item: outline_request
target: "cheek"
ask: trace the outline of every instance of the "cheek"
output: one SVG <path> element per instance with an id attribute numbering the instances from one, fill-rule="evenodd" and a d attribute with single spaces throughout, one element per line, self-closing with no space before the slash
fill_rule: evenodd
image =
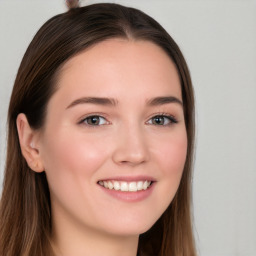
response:
<path id="1" fill-rule="evenodd" d="M 182 175 L 186 159 L 187 151 L 187 140 L 186 129 L 182 130 L 168 134 L 166 134 L 162 137 L 158 135 L 158 139 L 155 138 L 151 147 L 152 151 L 152 156 L 154 156 L 154 162 L 158 166 L 154 165 L 155 169 L 159 170 L 157 178 L 156 189 L 153 197 L 155 213 L 155 218 L 158 219 L 168 207 L 172 201 L 178 189 Z M 158 199 L 161 198 L 161 200 Z"/>
<path id="2" fill-rule="evenodd" d="M 186 158 L 187 152 L 187 140 L 186 138 L 178 139 L 172 140 L 168 145 L 168 141 L 166 141 L 166 143 L 163 148 L 162 152 L 162 156 L 161 160 L 163 164 L 165 167 L 166 174 L 172 174 L 178 173 L 176 174 L 182 173 L 184 166 Z"/>
<path id="3" fill-rule="evenodd" d="M 172 136 L 167 137 L 161 141 L 162 142 L 158 144 L 157 157 L 160 164 L 161 162 L 163 172 L 167 175 L 177 174 L 182 173 L 184 166 L 186 158 L 187 152 L 187 140 L 186 131 L 184 130 L 178 133 L 177 133 Z"/>
<path id="4" fill-rule="evenodd" d="M 181 179 L 186 159 L 187 153 L 187 140 L 186 131 L 184 130 L 172 136 L 167 137 L 163 140 L 158 145 L 155 156 L 157 160 L 159 166 L 161 170 L 161 179 L 163 186 L 161 187 L 162 193 L 169 196 L 166 197 L 167 205 L 169 204 L 177 190 Z"/>
<path id="5" fill-rule="evenodd" d="M 103 140 L 96 141 L 88 138 L 90 136 L 71 136 L 64 132 L 59 132 L 57 136 L 47 136 L 53 139 L 46 141 L 44 148 L 44 153 L 43 158 L 46 172 L 50 178 L 55 176 L 58 178 L 62 177 L 64 180 L 64 175 L 68 181 L 68 176 L 85 176 L 90 177 L 104 162 L 108 153 L 105 149 Z"/>

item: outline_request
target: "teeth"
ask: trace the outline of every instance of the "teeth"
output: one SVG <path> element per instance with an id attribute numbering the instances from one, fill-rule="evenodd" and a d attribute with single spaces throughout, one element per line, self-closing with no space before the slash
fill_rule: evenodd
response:
<path id="1" fill-rule="evenodd" d="M 143 189 L 143 181 L 139 181 L 137 184 L 137 190 L 139 191 Z"/>
<path id="2" fill-rule="evenodd" d="M 113 189 L 114 186 L 112 182 L 108 181 L 108 187 L 109 189 Z"/>
<path id="3" fill-rule="evenodd" d="M 133 182 L 129 183 L 129 191 L 137 191 L 137 186 L 136 182 Z"/>
<path id="4" fill-rule="evenodd" d="M 125 191 L 134 192 L 149 189 L 147 188 L 151 185 L 151 181 L 142 181 L 134 182 L 136 181 L 130 182 L 120 181 L 99 181 L 98 184 L 108 189 L 113 189 L 117 191 L 119 190 L 125 192 Z"/>
<path id="5" fill-rule="evenodd" d="M 104 181 L 103 183 L 105 188 L 108 188 L 108 182 Z"/>
<path id="6" fill-rule="evenodd" d="M 120 186 L 119 182 L 115 181 L 114 184 L 114 189 L 116 190 L 120 190 L 121 187 Z"/>
<path id="7" fill-rule="evenodd" d="M 126 182 L 121 182 L 121 191 L 128 191 L 129 187 L 128 188 L 128 183 Z"/>
<path id="8" fill-rule="evenodd" d="M 149 185 L 148 181 L 145 181 L 143 184 L 143 189 L 146 190 L 147 189 Z"/>

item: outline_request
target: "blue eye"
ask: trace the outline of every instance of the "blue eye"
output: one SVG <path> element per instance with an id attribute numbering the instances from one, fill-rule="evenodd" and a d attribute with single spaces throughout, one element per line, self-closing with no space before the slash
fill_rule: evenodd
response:
<path id="1" fill-rule="evenodd" d="M 104 125 L 108 123 L 106 119 L 103 117 L 95 115 L 87 117 L 81 121 L 81 123 L 85 123 L 87 125 L 93 126 L 97 126 Z"/>
<path id="2" fill-rule="evenodd" d="M 177 123 L 177 121 L 174 117 L 165 115 L 157 115 L 153 117 L 148 121 L 149 124 L 161 126 L 165 126 L 169 125 L 173 123 Z"/>

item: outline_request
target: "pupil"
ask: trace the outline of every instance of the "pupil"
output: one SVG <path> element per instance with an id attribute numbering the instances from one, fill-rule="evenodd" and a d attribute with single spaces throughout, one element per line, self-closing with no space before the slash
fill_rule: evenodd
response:
<path id="1" fill-rule="evenodd" d="M 93 117 L 91 117 L 89 122 L 94 125 L 99 123 L 99 118 L 95 116 Z"/>
<path id="2" fill-rule="evenodd" d="M 155 119 L 154 119 L 156 124 L 157 124 L 160 125 L 158 124 L 162 125 L 163 123 L 163 118 L 161 117 L 155 117 Z"/>

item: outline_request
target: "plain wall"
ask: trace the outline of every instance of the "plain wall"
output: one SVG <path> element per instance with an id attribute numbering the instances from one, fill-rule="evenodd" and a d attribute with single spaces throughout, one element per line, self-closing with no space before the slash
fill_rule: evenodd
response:
<path id="1" fill-rule="evenodd" d="M 186 58 L 191 71 L 196 97 L 197 140 L 196 149 L 196 158 L 194 172 L 194 188 L 195 232 L 200 256 L 256 256 L 256 250 L 256 1 L 240 0 L 229 1 L 225 0 L 210 1 L 180 0 L 145 0 L 131 1 L 113 1 L 142 9 L 151 15 L 163 25 L 180 46 Z M 27 46 L 38 29 L 45 21 L 54 15 L 65 11 L 64 1 L 40 0 L 0 0 L 0 144 L 0 175 L 2 183 L 6 145 L 5 134 L 6 117 L 9 99 L 19 64 Z M 82 4 L 89 4 L 97 1 L 82 1 Z"/>

